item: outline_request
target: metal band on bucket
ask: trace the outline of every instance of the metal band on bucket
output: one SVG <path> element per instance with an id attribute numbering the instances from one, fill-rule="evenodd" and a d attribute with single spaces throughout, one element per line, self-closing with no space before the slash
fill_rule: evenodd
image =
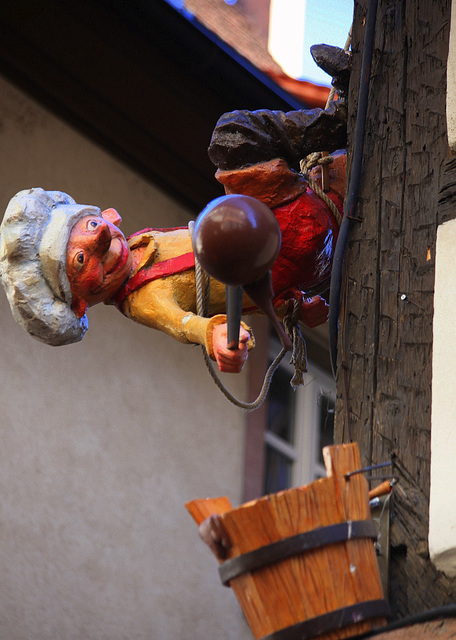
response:
<path id="1" fill-rule="evenodd" d="M 232 579 L 244 573 L 262 568 L 303 552 L 328 545 L 353 539 L 366 538 L 377 539 L 376 525 L 370 520 L 361 520 L 359 521 L 349 521 L 315 529 L 292 536 L 264 546 L 226 561 L 219 568 L 219 574 L 222 584 L 227 586 Z"/>
<path id="2" fill-rule="evenodd" d="M 390 614 L 390 609 L 386 600 L 382 599 L 378 599 L 359 603 L 332 611 L 279 630 L 260 639 L 263 640 L 309 640 L 325 633 L 351 625 L 359 623 L 364 620 L 376 617 L 388 617 Z"/>

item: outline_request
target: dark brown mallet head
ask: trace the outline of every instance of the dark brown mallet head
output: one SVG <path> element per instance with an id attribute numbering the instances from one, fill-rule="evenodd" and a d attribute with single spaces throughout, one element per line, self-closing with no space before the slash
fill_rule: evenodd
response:
<path id="1" fill-rule="evenodd" d="M 272 211 L 265 204 L 254 198 L 237 194 L 220 197 L 210 202 L 196 219 L 194 238 L 194 247 L 197 258 L 207 273 L 218 281 L 231 286 L 242 286 L 259 280 L 270 270 L 280 250 L 281 237 L 279 225 Z"/>
<path id="2" fill-rule="evenodd" d="M 194 246 L 195 254 L 202 267 L 209 275 L 227 286 L 228 342 L 229 348 L 237 348 L 242 305 L 242 289 L 236 293 L 232 289 L 242 287 L 255 305 L 267 315 L 276 329 L 284 347 L 291 350 L 291 343 L 275 315 L 272 303 L 273 295 L 270 270 L 280 250 L 281 236 L 279 225 L 272 211 L 262 202 L 249 196 L 233 194 L 218 198 L 209 203 L 196 220 L 194 234 Z"/>

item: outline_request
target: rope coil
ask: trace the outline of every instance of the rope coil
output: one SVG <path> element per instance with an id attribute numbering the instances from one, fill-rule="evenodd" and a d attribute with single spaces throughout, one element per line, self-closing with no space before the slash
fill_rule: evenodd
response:
<path id="1" fill-rule="evenodd" d="M 321 166 L 328 165 L 333 162 L 333 157 L 322 155 L 321 152 L 315 152 L 300 161 L 300 171 L 310 188 L 315 192 L 331 211 L 339 227 L 342 221 L 342 217 L 336 205 L 329 197 L 310 176 L 311 169 L 318 165 Z"/>
<path id="2" fill-rule="evenodd" d="M 300 303 L 295 300 L 292 310 L 287 313 L 283 321 L 285 329 L 292 341 L 292 357 L 290 363 L 294 365 L 295 371 L 290 384 L 295 391 L 297 386 L 304 384 L 303 375 L 307 370 L 307 353 L 306 344 L 301 332 L 298 322 Z M 216 372 L 204 345 L 201 345 L 204 360 L 209 373 L 218 388 L 232 404 L 241 409 L 249 412 L 255 410 L 261 406 L 266 397 L 275 372 L 287 352 L 286 348 L 282 348 L 269 367 L 267 371 L 259 394 L 253 402 L 244 402 L 235 397 L 222 382 Z M 203 317 L 207 317 L 209 304 L 209 298 L 210 276 L 206 275 L 195 255 L 196 303 L 197 314 Z M 193 239 L 194 221 L 190 221 L 188 227 L 191 236 Z"/>
<path id="3" fill-rule="evenodd" d="M 286 314 L 283 320 L 285 330 L 292 341 L 292 357 L 290 362 L 294 367 L 295 371 L 290 383 L 294 391 L 299 386 L 304 385 L 304 379 L 303 374 L 307 372 L 307 346 L 299 325 L 299 316 L 300 302 L 293 300 L 293 309 Z"/>
<path id="4" fill-rule="evenodd" d="M 300 160 L 300 171 L 311 189 L 317 194 L 330 209 L 340 227 L 342 221 L 342 217 L 335 204 L 318 185 L 315 181 L 310 178 L 310 173 L 311 169 L 318 165 L 323 167 L 330 164 L 334 159 L 329 155 L 326 155 L 325 152 L 316 152 L 310 154 L 304 159 Z M 353 26 L 351 26 L 347 39 L 344 46 L 344 51 L 348 51 L 350 49 L 352 38 L 352 32 Z M 336 91 L 335 87 L 332 86 L 326 102 L 325 109 L 327 109 L 330 103 L 334 98 Z"/>

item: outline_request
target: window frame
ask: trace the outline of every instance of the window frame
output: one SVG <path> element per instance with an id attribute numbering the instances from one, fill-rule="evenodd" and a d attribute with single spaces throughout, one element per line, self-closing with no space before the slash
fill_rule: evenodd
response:
<path id="1" fill-rule="evenodd" d="M 328 396 L 334 403 L 336 398 L 335 382 L 331 375 L 309 359 L 306 374 L 304 374 L 304 384 L 295 390 L 295 406 L 292 414 L 294 423 L 292 430 L 294 443 L 289 443 L 265 429 L 264 441 L 281 453 L 285 455 L 292 461 L 291 486 L 299 486 L 307 484 L 318 478 L 326 476 L 324 466 L 319 462 L 320 454 L 320 413 L 318 403 L 321 395 Z M 280 345 L 276 337 L 271 337 L 269 351 L 269 359 L 272 360 L 280 349 Z M 290 379 L 295 371 L 286 356 L 279 366 L 288 372 Z"/>
<path id="2" fill-rule="evenodd" d="M 327 328 L 323 327 L 318 330 L 303 330 L 308 352 L 308 371 L 305 375 L 305 384 L 296 391 L 295 423 L 296 443 L 289 449 L 286 443 L 281 442 L 279 446 L 284 453 L 300 457 L 299 465 L 294 463 L 292 473 L 292 486 L 304 485 L 325 474 L 323 465 L 319 462 L 319 439 L 315 431 L 307 427 L 309 423 L 315 424 L 319 418 L 317 399 L 322 390 L 335 404 L 336 396 L 335 382 L 330 371 L 329 354 L 326 335 Z M 266 444 L 276 443 L 277 436 L 266 432 L 268 400 L 257 410 L 246 414 L 246 434 L 244 456 L 244 487 L 243 500 L 248 501 L 264 495 L 264 481 Z M 270 360 L 275 357 L 280 349 L 279 344 L 270 335 L 270 326 L 267 319 L 253 315 L 249 320 L 256 337 L 256 347 L 249 356 L 249 401 L 255 400 Z M 286 355 L 281 366 L 288 367 L 291 377 L 293 370 Z"/>

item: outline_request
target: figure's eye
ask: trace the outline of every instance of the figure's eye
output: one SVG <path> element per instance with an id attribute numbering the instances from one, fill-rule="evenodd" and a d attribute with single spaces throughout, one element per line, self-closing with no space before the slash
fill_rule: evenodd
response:
<path id="1" fill-rule="evenodd" d="M 81 265 L 84 263 L 84 254 L 83 252 L 79 252 L 76 257 L 77 262 Z"/>
<path id="2" fill-rule="evenodd" d="M 99 226 L 99 222 L 96 220 L 90 220 L 88 223 L 88 228 L 93 230 Z"/>

